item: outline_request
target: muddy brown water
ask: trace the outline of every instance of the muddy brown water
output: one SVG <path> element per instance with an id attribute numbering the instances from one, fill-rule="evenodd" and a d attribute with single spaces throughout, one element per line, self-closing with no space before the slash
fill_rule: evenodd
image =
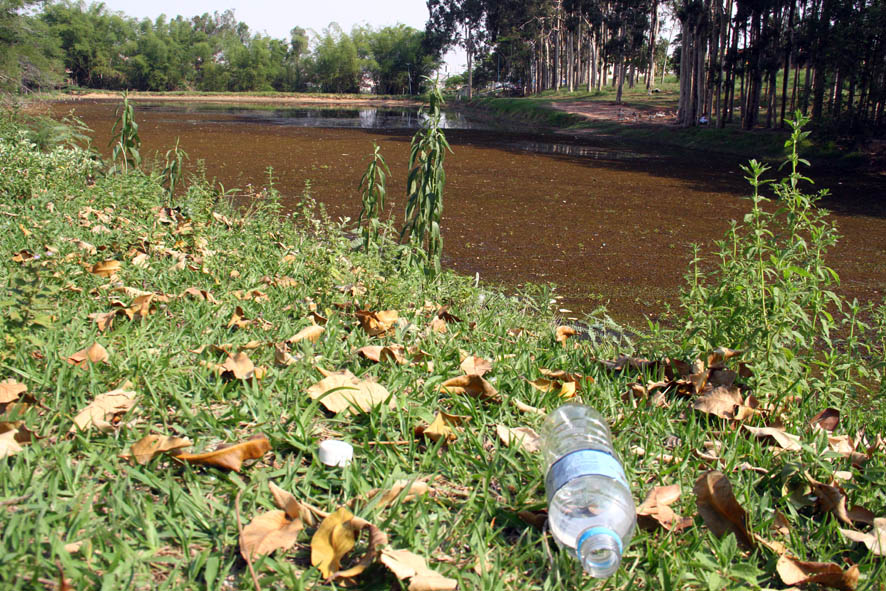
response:
<path id="1" fill-rule="evenodd" d="M 517 128 L 495 129 L 451 112 L 446 134 L 454 152 L 446 156 L 446 185 L 442 227 L 445 267 L 512 289 L 527 282 L 557 284 L 564 316 L 578 316 L 604 304 L 615 320 L 637 326 L 661 316 L 667 304 L 675 305 L 691 256 L 689 244 L 698 243 L 709 253 L 733 220 L 740 220 L 750 208 L 738 158 L 696 151 L 623 144 L 606 137 L 535 133 Z M 360 209 L 359 182 L 375 141 L 390 167 L 387 210 L 402 217 L 410 138 L 417 122 L 413 113 L 364 108 L 357 118 L 341 109 L 270 109 L 250 110 L 220 106 L 135 103 L 144 159 L 159 158 L 179 139 L 192 171 L 198 158 L 204 160 L 208 177 L 216 177 L 227 188 L 264 185 L 269 165 L 286 204 L 293 205 L 309 181 L 311 195 L 324 204 L 332 217 L 356 217 Z M 826 200 L 843 238 L 827 260 L 842 277 L 841 294 L 864 301 L 882 302 L 886 288 L 886 184 L 882 176 L 859 176 L 812 168 L 817 187 L 828 187 L 834 195 Z M 95 146 L 103 148 L 109 140 L 116 101 L 82 101 L 53 104 L 53 112 L 61 116 L 72 108 L 95 131 Z"/>

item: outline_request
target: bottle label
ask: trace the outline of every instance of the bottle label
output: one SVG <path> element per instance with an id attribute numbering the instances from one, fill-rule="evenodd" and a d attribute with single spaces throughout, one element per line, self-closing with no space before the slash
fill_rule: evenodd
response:
<path id="1" fill-rule="evenodd" d="M 608 453 L 600 450 L 585 449 L 572 452 L 557 460 L 551 467 L 546 477 L 545 486 L 548 498 L 552 497 L 561 487 L 574 478 L 592 475 L 598 475 L 610 478 L 619 482 L 628 490 L 631 490 L 622 466 L 618 460 Z"/>

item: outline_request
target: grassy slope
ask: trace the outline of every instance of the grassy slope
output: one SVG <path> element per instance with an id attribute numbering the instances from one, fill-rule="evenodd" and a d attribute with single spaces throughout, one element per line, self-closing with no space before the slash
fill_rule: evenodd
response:
<path id="1" fill-rule="evenodd" d="M 418 272 L 397 267 L 395 261 L 354 251 L 341 231 L 304 210 L 280 219 L 266 193 L 256 198 L 248 214 L 215 202 L 212 189 L 196 181 L 179 201 L 181 213 L 165 212 L 157 179 L 140 173 L 90 178 L 89 159 L 62 149 L 46 155 L 3 141 L 0 152 L 0 284 L 16 286 L 1 309 L 0 378 L 22 382 L 38 403 L 0 419 L 20 419 L 40 437 L 0 464 L 0 587 L 13 590 L 51 586 L 61 568 L 76 589 L 251 589 L 252 582 L 240 554 L 234 502 L 239 492 L 244 522 L 273 507 L 268 481 L 326 511 L 400 478 L 425 478 L 436 492 L 383 509 L 358 502 L 356 511 L 388 532 L 390 545 L 426 555 L 432 568 L 460 581 L 462 589 L 740 589 L 782 586 L 775 569 L 777 555 L 762 547 L 742 553 L 731 535 L 717 541 L 697 516 L 692 484 L 709 468 L 727 474 L 754 530 L 810 560 L 858 563 L 865 588 L 884 578 L 884 563 L 840 536 L 834 516 L 791 504 L 785 495 L 789 483 L 804 480 L 794 466 L 825 482 L 837 468 L 852 474 L 845 486 L 852 503 L 885 515 L 883 450 L 860 471 L 843 458 L 826 452 L 826 436 L 806 426 L 825 401 L 811 397 L 795 402 L 784 415 L 787 429 L 800 435 L 801 450 L 782 454 L 727 423 L 692 411 L 688 399 L 668 395 L 664 407 L 623 399 L 629 382 L 660 379 L 659 370 L 610 372 L 594 360 L 615 354 L 613 343 L 560 346 L 544 298 L 506 298 L 448 273 L 428 284 Z M 672 507 L 693 522 L 680 533 L 640 531 L 624 557 L 624 567 L 607 583 L 586 579 L 564 553 L 549 565 L 542 534 L 519 519 L 516 512 L 544 507 L 538 456 L 501 445 L 494 425 L 539 427 L 541 417 L 519 411 L 515 401 L 550 410 L 561 402 L 556 392 L 537 391 L 524 380 L 539 377 L 542 367 L 580 373 L 596 379 L 579 395 L 609 417 L 638 504 L 654 485 L 679 484 L 683 494 Z M 260 433 L 267 435 L 272 450 L 240 473 L 179 463 L 164 455 L 141 467 L 119 457 L 140 437 L 153 433 L 190 437 L 198 451 Z M 318 367 L 375 379 L 397 397 L 394 406 L 351 417 L 330 414 L 307 396 L 307 388 L 321 378 Z M 294 549 L 258 560 L 256 568 L 262 589 L 330 588 L 310 565 L 310 532 L 302 532 Z M 130 380 L 139 402 L 112 431 L 69 432 L 73 416 L 98 395 Z M 490 359 L 493 369 L 486 377 L 504 397 L 501 403 L 438 391 L 442 381 L 458 374 L 463 352 Z M 373 364 L 357 356 L 354 349 L 372 342 L 420 346 L 432 364 Z M 413 430 L 442 410 L 471 418 L 448 447 L 415 438 Z M 136 294 L 127 287 L 157 294 L 151 314 L 137 321 L 120 316 L 102 333 L 88 315 L 128 306 Z M 397 309 L 405 321 L 388 337 L 370 338 L 358 325 L 353 308 Z M 262 380 L 222 380 L 210 364 L 224 362 L 226 353 L 241 350 L 268 371 Z M 325 469 L 315 458 L 317 442 L 332 435 L 353 442 L 355 463 L 344 469 Z M 319 341 L 291 344 L 292 366 L 275 365 L 275 347 L 312 323 L 313 307 L 329 320 Z M 845 409 L 838 432 L 853 433 L 866 426 L 869 437 L 886 427 L 881 413 L 868 416 Z M 76 368 L 64 359 L 96 341 L 108 349 L 108 362 Z M 393 577 L 377 564 L 358 578 L 358 589 L 397 589 Z M 426 330 L 433 314 L 424 302 L 446 305 L 458 318 L 444 335 Z M 120 272 L 110 279 L 89 272 L 97 262 L 119 260 Z M 792 531 L 784 538 L 770 530 L 778 512 L 787 516 Z M 179 296 L 192 286 L 212 293 L 215 302 Z M 251 322 L 237 331 L 228 326 L 238 306 Z M 260 290 L 263 296 L 239 300 L 236 291 Z M 140 251 L 148 255 L 144 267 L 133 262 Z M 722 446 L 712 460 L 708 441 Z M 473 568 L 484 555 L 489 570 Z M 75 240 L 92 243 L 95 253 Z"/>

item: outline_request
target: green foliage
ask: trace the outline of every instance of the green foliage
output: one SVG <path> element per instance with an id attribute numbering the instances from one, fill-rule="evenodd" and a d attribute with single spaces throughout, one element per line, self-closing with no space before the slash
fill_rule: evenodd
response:
<path id="1" fill-rule="evenodd" d="M 179 138 L 176 138 L 176 142 L 174 147 L 165 153 L 165 163 L 161 173 L 161 185 L 166 188 L 168 200 L 171 202 L 174 197 L 176 187 L 184 177 L 183 161 L 188 158 L 187 153 L 179 147 Z"/>
<path id="2" fill-rule="evenodd" d="M 109 145 L 113 147 L 112 154 L 113 168 L 115 170 L 119 159 L 123 173 L 128 172 L 130 166 L 137 169 L 140 165 L 141 161 L 139 150 L 141 142 L 138 132 L 138 125 L 134 117 L 134 109 L 129 100 L 128 93 L 124 91 L 122 104 L 115 110 L 115 122 L 112 129 L 112 137 Z"/>
<path id="3" fill-rule="evenodd" d="M 840 278 L 825 262 L 827 251 L 837 242 L 837 231 L 827 212 L 814 206 L 826 191 L 810 195 L 803 192 L 802 182 L 812 182 L 800 172 L 800 166 L 809 164 L 798 155 L 798 147 L 809 133 L 801 130 L 808 120 L 798 112 L 790 123 L 792 133 L 786 144 L 789 155 L 783 166 L 788 168 L 788 175 L 778 181 L 764 180 L 763 175 L 769 168 L 754 160 L 742 167 L 753 190 L 751 210 L 741 223 L 733 223 L 725 239 L 718 242 L 717 267 L 711 273 L 696 250 L 688 279 L 689 287 L 682 297 L 682 306 L 685 312 L 681 340 L 686 348 L 696 354 L 723 346 L 745 350 L 744 356 L 754 367 L 756 389 L 785 396 L 791 393 L 817 391 L 840 400 L 858 377 L 859 363 L 843 364 L 846 358 L 858 352 L 858 331 L 864 328 L 859 321 L 857 305 L 844 303 L 833 291 Z M 766 185 L 772 187 L 776 200 L 773 204 L 761 192 Z M 834 335 L 838 331 L 851 339 L 837 342 Z"/>
<path id="4" fill-rule="evenodd" d="M 378 241 L 380 224 L 379 217 L 384 207 L 384 201 L 386 194 L 386 177 L 390 172 L 377 144 L 373 144 L 374 150 L 366 171 L 361 179 L 359 187 L 362 194 L 362 207 L 358 217 L 358 224 L 365 222 L 361 229 L 364 250 L 367 250 Z"/>
<path id="5" fill-rule="evenodd" d="M 446 152 L 451 150 L 441 127 L 441 113 L 440 109 L 443 99 L 437 84 L 432 82 L 428 106 L 420 109 L 420 114 L 426 117 L 425 125 L 412 137 L 407 182 L 407 200 L 404 225 L 401 231 L 401 241 L 407 237 L 414 246 L 416 251 L 424 251 L 427 259 L 423 259 L 428 274 L 433 275 L 439 272 L 443 245 L 440 230 L 440 221 L 442 214 L 445 179 L 444 162 Z M 420 260 L 411 256 L 411 262 L 415 263 Z"/>

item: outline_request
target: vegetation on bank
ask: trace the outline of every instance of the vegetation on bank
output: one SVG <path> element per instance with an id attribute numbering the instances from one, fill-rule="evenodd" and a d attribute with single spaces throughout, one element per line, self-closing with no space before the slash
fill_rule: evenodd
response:
<path id="1" fill-rule="evenodd" d="M 540 287 L 511 298 L 445 270 L 432 274 L 408 262 L 392 228 L 374 224 L 371 249 L 354 246 L 354 230 L 331 222 L 307 192 L 293 211 L 283 212 L 269 172 L 268 187 L 234 204 L 197 170 L 171 198 L 160 170 L 110 168 L 82 144 L 36 146 L 14 113 L 4 111 L 0 124 L 0 282 L 7 286 L 0 313 L 0 583 L 11 590 L 50 586 L 156 589 L 333 589 L 351 580 L 357 588 L 500 589 L 759 589 L 816 583 L 838 589 L 877 589 L 884 576 L 885 520 L 886 430 L 886 305 L 862 314 L 858 303 L 841 301 L 830 291 L 837 278 L 821 261 L 837 236 L 805 190 L 803 162 L 792 148 L 783 181 L 770 187 L 756 162 L 746 167 L 754 195 L 754 210 L 725 236 L 708 277 L 696 265 L 688 270 L 680 330 L 655 327 L 630 340 L 599 317 L 582 327 L 557 326 L 549 306 L 555 294 Z M 609 419 L 640 513 L 640 528 L 617 574 L 604 583 L 590 578 L 544 534 L 542 467 L 531 443 L 544 414 L 572 396 L 593 405 Z M 342 438 L 355 446 L 355 460 L 344 468 L 325 467 L 316 458 L 320 440 Z M 426 560 L 427 569 L 405 568 L 406 551 Z M 779 197 L 777 213 L 762 206 L 765 193 Z M 370 191 L 367 212 L 380 200 Z"/>

